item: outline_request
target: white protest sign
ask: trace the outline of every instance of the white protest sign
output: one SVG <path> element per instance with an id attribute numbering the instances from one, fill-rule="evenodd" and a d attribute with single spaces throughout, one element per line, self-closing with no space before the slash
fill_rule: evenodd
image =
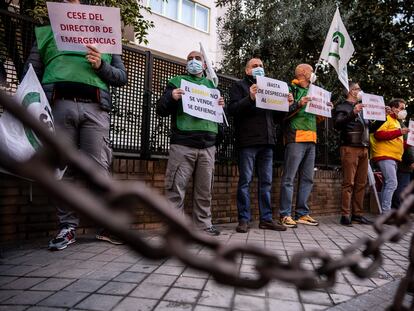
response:
<path id="1" fill-rule="evenodd" d="M 364 119 L 369 120 L 373 120 L 386 121 L 385 106 L 384 100 L 382 96 L 375 95 L 373 94 L 363 93 L 362 96 L 363 111 L 363 115 Z"/>
<path id="2" fill-rule="evenodd" d="M 256 78 L 258 90 L 256 96 L 256 107 L 267 109 L 287 112 L 289 109 L 288 99 L 289 89 L 287 83 L 278 80 L 265 77 L 258 76 Z"/>
<path id="3" fill-rule="evenodd" d="M 407 144 L 411 146 L 414 146 L 414 120 L 410 120 L 409 123 L 409 132 L 407 138 Z"/>
<path id="4" fill-rule="evenodd" d="M 182 97 L 183 111 L 188 114 L 195 117 L 219 123 L 223 123 L 223 108 L 217 104 L 219 103 L 220 93 L 217 89 L 211 89 L 205 86 L 196 84 L 183 79 L 181 82 L 181 89 L 185 91 Z"/>
<path id="5" fill-rule="evenodd" d="M 327 103 L 330 103 L 331 97 L 331 92 L 324 90 L 324 89 L 313 84 L 311 84 L 308 90 L 307 96 L 310 97 L 310 101 L 307 103 L 305 112 L 331 118 L 331 113 L 332 107 Z"/>
<path id="6" fill-rule="evenodd" d="M 100 53 L 122 54 L 121 29 L 120 8 L 85 5 L 81 5 L 66 3 L 47 2 L 48 13 L 57 46 L 59 50 L 70 51 L 87 51 L 85 45 L 90 44 L 97 48 Z"/>

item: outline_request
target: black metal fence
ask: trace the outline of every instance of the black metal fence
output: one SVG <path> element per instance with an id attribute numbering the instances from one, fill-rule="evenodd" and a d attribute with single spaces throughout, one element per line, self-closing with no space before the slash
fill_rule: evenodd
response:
<path id="1" fill-rule="evenodd" d="M 129 82 L 126 86 L 113 89 L 113 107 L 111 117 L 111 140 L 114 151 L 122 156 L 133 156 L 145 159 L 157 157 L 164 157 L 168 156 L 169 142 L 170 119 L 157 116 L 155 112 L 155 106 L 157 99 L 161 96 L 169 78 L 185 72 L 185 65 L 180 63 L 160 57 L 148 51 L 143 51 L 135 47 L 124 46 L 122 57 L 128 73 Z M 0 63 L 6 74 L 5 88 L 11 93 L 15 92 L 24 64 L 34 40 L 33 29 L 35 25 L 29 18 L 0 9 Z M 332 130 L 331 121 L 329 120 L 318 126 L 317 162 L 318 166 L 328 167 L 339 165 L 339 156 L 337 142 L 337 134 Z M 233 131 L 233 119 L 228 118 L 230 126 L 225 128 L 224 142 L 218 148 L 218 160 L 222 162 L 236 161 L 236 154 Z M 227 103 L 229 99 L 228 94 L 230 88 L 237 79 L 219 74 L 219 88 Z M 283 162 L 283 147 L 281 143 L 276 147 L 275 158 L 277 164 Z"/>

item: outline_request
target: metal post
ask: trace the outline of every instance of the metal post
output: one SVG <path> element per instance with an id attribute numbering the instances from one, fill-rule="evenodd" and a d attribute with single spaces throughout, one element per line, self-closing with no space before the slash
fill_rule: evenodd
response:
<path id="1" fill-rule="evenodd" d="M 146 51 L 145 54 L 146 58 L 145 73 L 144 87 L 143 98 L 142 121 L 141 142 L 141 158 L 145 159 L 149 158 L 151 154 L 150 147 L 150 137 L 151 115 L 151 109 L 152 91 L 153 69 L 153 56 L 150 51 Z"/>

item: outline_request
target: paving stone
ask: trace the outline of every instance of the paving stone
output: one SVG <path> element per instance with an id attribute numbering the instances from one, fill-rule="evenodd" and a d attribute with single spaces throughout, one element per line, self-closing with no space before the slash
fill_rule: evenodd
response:
<path id="1" fill-rule="evenodd" d="M 65 311 L 68 309 L 64 308 L 49 307 L 41 306 L 33 306 L 26 310 L 27 311 Z"/>
<path id="2" fill-rule="evenodd" d="M 277 286 L 270 284 L 267 290 L 268 292 L 268 297 L 274 299 L 280 300 L 284 300 L 299 301 L 299 296 L 297 291 L 295 288 L 283 287 Z"/>
<path id="3" fill-rule="evenodd" d="M 76 308 L 77 308 L 96 311 L 108 311 L 112 309 L 118 302 L 122 300 L 122 297 L 118 296 L 110 295 L 94 294 L 88 297 L 76 306 Z"/>
<path id="4" fill-rule="evenodd" d="M 37 290 L 56 291 L 61 290 L 70 284 L 76 281 L 75 279 L 54 278 L 53 278 L 50 278 L 36 285 L 31 288 L 33 290 Z"/>
<path id="5" fill-rule="evenodd" d="M 121 275 L 120 271 L 117 271 L 100 269 L 96 271 L 94 271 L 89 273 L 84 276 L 85 278 L 101 280 L 111 280 L 120 275 Z M 121 279 L 119 279 L 119 281 L 124 281 Z"/>
<path id="6" fill-rule="evenodd" d="M 198 290 L 187 289 L 179 288 L 171 288 L 166 294 L 163 298 L 163 300 L 179 302 L 190 303 L 195 303 L 200 293 Z"/>
<path id="7" fill-rule="evenodd" d="M 138 263 L 136 264 L 135 264 L 128 269 L 128 271 L 133 272 L 137 272 L 150 273 L 159 268 L 159 266 L 157 265 L 145 265 Z"/>
<path id="8" fill-rule="evenodd" d="M 5 303 L 4 304 L 27 305 L 34 305 L 41 301 L 52 294 L 53 294 L 53 292 L 45 291 L 24 291 L 20 293 L 9 299 L 3 302 Z"/>
<path id="9" fill-rule="evenodd" d="M 115 278 L 114 277 L 114 281 L 125 282 L 135 283 L 135 284 L 140 282 L 149 275 L 145 273 L 128 272 L 124 272 L 120 274 Z"/>
<path id="10" fill-rule="evenodd" d="M 158 274 L 150 274 L 144 281 L 145 283 L 149 283 L 153 284 L 158 285 L 170 286 L 171 285 L 177 280 L 177 276 L 166 275 Z"/>
<path id="11" fill-rule="evenodd" d="M 29 273 L 39 268 L 35 266 L 26 266 L 22 265 L 20 266 L 16 266 L 3 271 L 0 273 L 4 276 L 24 276 Z"/>
<path id="12" fill-rule="evenodd" d="M 216 307 L 230 308 L 234 293 L 234 288 L 221 285 L 217 284 L 215 281 L 209 280 L 201 294 L 199 299 L 198 304 Z"/>
<path id="13" fill-rule="evenodd" d="M 249 311 L 260 311 L 265 310 L 266 306 L 266 302 L 264 298 L 251 296 L 248 296 L 236 294 L 234 300 L 234 309 L 237 310 L 244 311 L 242 310 Z"/>
<path id="14" fill-rule="evenodd" d="M 162 297 L 169 288 L 170 287 L 144 282 L 139 285 L 136 288 L 131 294 L 130 292 L 130 296 L 135 297 L 147 298 L 152 299 L 158 299 Z"/>
<path id="15" fill-rule="evenodd" d="M 163 265 L 153 272 L 156 273 L 170 275 L 181 275 L 185 268 L 186 267 L 173 266 L 169 266 Z"/>
<path id="16" fill-rule="evenodd" d="M 352 286 L 357 293 L 358 294 L 360 294 L 368 292 L 374 289 L 373 287 L 362 286 L 358 286 L 354 285 L 355 286 Z"/>
<path id="17" fill-rule="evenodd" d="M 0 276 L 0 287 L 4 285 L 14 281 L 15 280 L 17 280 L 17 277 L 9 276 Z"/>
<path id="18" fill-rule="evenodd" d="M 183 311 L 192 310 L 192 305 L 190 304 L 183 303 L 179 302 L 167 301 L 161 301 L 158 305 L 154 310 L 155 311 L 172 311 L 170 310 L 179 311 Z"/>
<path id="19" fill-rule="evenodd" d="M 346 301 L 352 298 L 352 296 L 343 295 L 339 294 L 335 294 L 334 293 L 330 294 L 331 299 L 333 300 L 334 304 L 338 304 Z"/>
<path id="20" fill-rule="evenodd" d="M 58 307 L 71 307 L 75 306 L 78 302 L 85 298 L 88 294 L 88 293 L 62 291 L 61 291 L 54 294 L 41 302 L 41 303 L 38 304 L 43 306 Z"/>
<path id="21" fill-rule="evenodd" d="M 271 299 L 269 299 L 269 310 L 282 310 L 283 308 L 283 311 L 302 311 L 302 306 L 300 302 L 289 301 L 285 300 Z"/>
<path id="22" fill-rule="evenodd" d="M 0 305 L 0 311 L 22 311 L 27 309 L 27 306 L 23 306 L 9 305 Z M 42 310 L 37 310 L 40 311 Z"/>
<path id="23" fill-rule="evenodd" d="M 313 311 L 326 310 L 327 306 L 314 304 L 304 304 L 303 307 L 304 307 L 304 311 Z"/>
<path id="24" fill-rule="evenodd" d="M 1 302 L 10 298 L 17 295 L 23 291 L 20 290 L 0 290 L 0 302 Z"/>
<path id="25" fill-rule="evenodd" d="M 199 278 L 183 277 L 179 277 L 174 284 L 174 287 L 188 288 L 193 289 L 202 289 L 207 280 Z"/>
<path id="26" fill-rule="evenodd" d="M 65 288 L 65 291 L 82 292 L 86 292 L 88 293 L 96 291 L 99 288 L 106 284 L 106 281 L 87 279 L 81 279 L 76 281 L 69 286 Z"/>
<path id="27" fill-rule="evenodd" d="M 141 298 L 137 298 L 127 297 L 114 308 L 113 311 L 151 311 L 158 302 L 158 300 L 149 299 Z"/>
<path id="28" fill-rule="evenodd" d="M 207 306 L 197 305 L 194 310 L 195 311 L 223 311 L 228 309 L 223 308 L 213 307 Z"/>
<path id="29" fill-rule="evenodd" d="M 35 285 L 45 280 L 44 278 L 33 278 L 21 277 L 12 282 L 2 286 L 1 288 L 4 289 L 13 289 L 17 290 L 21 289 L 22 290 L 30 288 Z"/>
<path id="30" fill-rule="evenodd" d="M 132 283 L 112 282 L 108 282 L 105 286 L 100 289 L 99 289 L 98 293 L 104 294 L 121 295 L 126 295 L 134 289 L 137 285 L 137 284 Z"/>
<path id="31" fill-rule="evenodd" d="M 301 298 L 304 303 L 311 303 L 318 302 L 318 304 L 329 305 L 327 306 L 332 305 L 332 301 L 328 293 L 324 292 L 314 291 L 300 291 L 299 293 Z"/>

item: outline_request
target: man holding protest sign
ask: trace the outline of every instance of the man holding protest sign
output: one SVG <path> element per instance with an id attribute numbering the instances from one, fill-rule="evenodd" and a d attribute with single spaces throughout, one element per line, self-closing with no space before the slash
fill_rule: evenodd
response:
<path id="1" fill-rule="evenodd" d="M 361 89 L 358 83 L 354 82 L 349 82 L 349 90 L 347 94 L 346 100 L 338 104 L 335 110 L 334 119 L 334 125 L 336 129 L 340 131 L 341 143 L 340 151 L 343 175 L 342 188 L 342 206 L 340 224 L 347 226 L 352 226 L 352 221 L 362 224 L 371 224 L 371 222 L 362 215 L 363 211 L 363 203 L 367 178 L 369 161 L 368 151 L 369 147 L 369 122 L 362 117 L 362 112 L 363 106 L 360 100 L 359 96 Z"/>
<path id="2" fill-rule="evenodd" d="M 409 132 L 409 128 L 401 128 L 400 120 L 404 120 L 407 114 L 405 107 L 405 100 L 396 98 L 390 101 L 388 105 L 391 109 L 384 122 L 378 121 L 372 124 L 371 129 L 373 133 L 370 137 L 371 145 L 371 156 L 373 161 L 377 164 L 381 171 L 383 176 L 383 186 L 381 192 L 381 201 L 382 213 L 387 213 L 391 210 L 392 199 L 394 192 L 397 188 L 398 184 L 397 175 L 397 163 L 401 161 L 404 150 L 404 143 L 403 136 Z"/>
<path id="3" fill-rule="evenodd" d="M 203 71 L 206 66 L 202 53 L 193 50 L 187 57 L 187 74 L 173 77 L 169 80 L 165 91 L 157 103 L 157 114 L 164 117 L 171 116 L 171 135 L 169 155 L 165 180 L 165 195 L 173 204 L 177 208 L 184 212 L 184 201 L 186 189 L 191 177 L 193 176 L 193 220 L 198 229 L 202 230 L 209 235 L 216 236 L 220 234 L 216 227 L 212 225 L 211 208 L 212 190 L 214 175 L 214 167 L 218 129 L 218 124 L 222 119 L 224 100 L 212 82 L 203 76 Z"/>
<path id="4" fill-rule="evenodd" d="M 111 95 L 109 91 L 109 86 L 121 86 L 127 84 L 127 74 L 120 55 L 102 54 L 92 45 L 86 45 L 87 52 L 60 50 L 56 43 L 53 31 L 49 25 L 35 28 L 36 40 L 27 61 L 26 71 L 31 62 L 52 107 L 56 129 L 64 132 L 71 143 L 77 145 L 82 151 L 95 160 L 100 165 L 102 174 L 107 174 L 112 158 L 109 139 L 109 113 L 111 106 Z M 58 206 L 57 209 L 60 231 L 56 237 L 49 242 L 49 250 L 62 250 L 75 241 L 75 231 L 79 223 L 79 218 L 76 213 L 62 206 Z M 96 238 L 119 244 L 116 240 L 102 231 Z M 80 4 L 79 0 L 62 1 L 73 4 L 73 10 L 83 6 L 74 6 Z M 65 178 L 76 178 L 69 168 Z"/>
<path id="5" fill-rule="evenodd" d="M 276 144 L 276 137 L 277 129 L 276 127 L 277 117 L 282 114 L 271 110 L 258 108 L 256 105 L 256 95 L 258 95 L 257 77 L 264 77 L 263 62 L 258 58 L 252 58 L 247 62 L 245 70 L 246 75 L 244 79 L 235 83 L 230 91 L 230 97 L 229 112 L 234 116 L 235 124 L 236 138 L 239 154 L 239 178 L 237 194 L 238 222 L 239 221 L 236 231 L 242 233 L 247 233 L 249 229 L 251 219 L 250 196 L 250 184 L 253 178 L 253 171 L 256 166 L 258 178 L 258 194 L 260 219 L 259 228 L 282 231 L 287 229 L 272 220 L 271 196 L 272 177 L 273 167 L 273 149 Z M 293 98 L 290 94 L 289 100 L 293 102 Z"/>
<path id="6" fill-rule="evenodd" d="M 307 64 L 299 64 L 295 70 L 295 75 L 296 79 L 292 81 L 291 90 L 294 98 L 294 102 L 290 107 L 290 111 L 285 119 L 284 130 L 284 139 L 285 147 L 284 166 L 281 183 L 280 208 L 280 221 L 282 225 L 291 228 L 297 227 L 297 223 L 315 226 L 319 223 L 310 216 L 310 209 L 307 202 L 312 189 L 314 172 L 315 154 L 317 135 L 317 120 L 323 120 L 323 118 L 305 111 L 307 104 L 311 102 L 311 98 L 307 96 L 311 83 L 315 82 L 316 78 L 311 65 Z M 299 178 L 299 186 L 297 190 L 296 216 L 294 221 L 292 218 L 292 205 L 295 175 L 298 172 Z"/>

